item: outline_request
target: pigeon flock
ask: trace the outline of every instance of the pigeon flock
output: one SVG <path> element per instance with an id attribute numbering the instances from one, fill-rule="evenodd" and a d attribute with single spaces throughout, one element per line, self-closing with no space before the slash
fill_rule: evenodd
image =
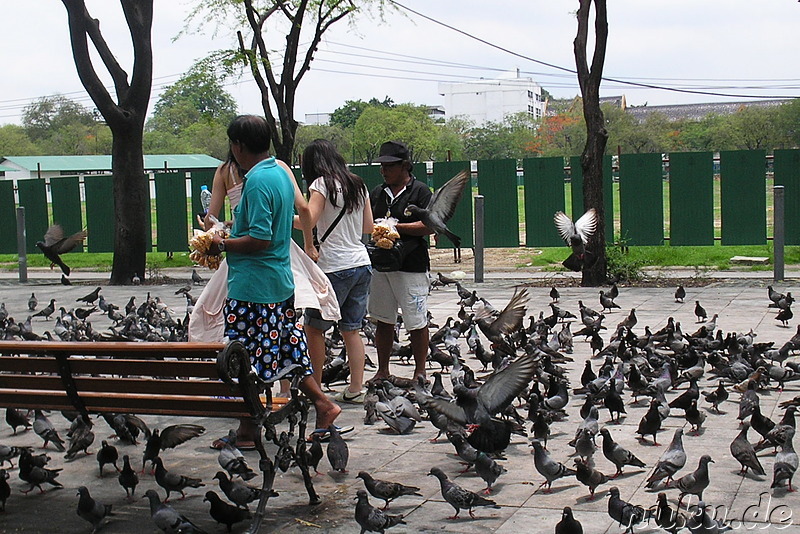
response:
<path id="1" fill-rule="evenodd" d="M 369 381 L 363 407 L 363 423 L 352 436 L 333 428 L 311 435 L 305 451 L 316 484 L 347 482 L 351 527 L 354 532 L 417 531 L 429 527 L 424 518 L 460 524 L 477 521 L 491 532 L 518 488 L 531 487 L 529 504 L 550 514 L 556 533 L 609 531 L 725 532 L 731 520 L 719 512 L 731 502 L 723 498 L 732 479 L 756 496 L 767 491 L 773 503 L 793 506 L 798 460 L 793 444 L 799 395 L 772 409 L 775 392 L 796 389 L 800 368 L 793 360 L 800 347 L 800 328 L 795 334 L 778 315 L 792 306 L 791 294 L 782 295 L 770 287 L 757 306 L 786 334 L 765 340 L 754 331 L 724 330 L 726 314 L 686 287 L 665 295 L 664 302 L 631 302 L 624 288 L 515 288 L 504 301 L 439 273 L 433 290 L 443 302 L 432 316 L 427 380 L 404 378 L 412 354 L 399 323 L 391 361 L 398 376 Z M 11 516 L 21 500 L 38 498 L 44 504 L 52 492 L 65 487 L 73 496 L 76 513 L 92 533 L 135 511 L 126 508 L 138 500 L 138 510 L 149 504 L 149 528 L 167 532 L 242 531 L 250 518 L 260 485 L 257 457 L 237 449 L 233 431 L 220 451 L 207 451 L 205 428 L 192 423 L 166 424 L 122 413 L 87 422 L 75 414 L 6 409 L 6 427 L 0 427 L 0 510 Z M 0 302 L 0 323 L 5 336 L 17 339 L 185 340 L 186 312 L 169 308 L 155 295 L 111 305 L 99 286 L 68 303 L 37 288 L 19 309 L 9 310 Z M 401 473 L 380 469 L 385 462 L 365 456 L 358 437 L 375 433 L 390 449 L 429 442 L 412 467 Z M 325 341 L 329 352 L 322 378 L 326 387 L 344 384 L 348 371 L 341 340 L 336 331 Z M 176 463 L 173 447 L 213 456 L 217 462 Z M 91 476 L 72 486 L 65 481 L 64 472 L 82 465 Z M 169 297 L 185 297 L 189 309 L 192 289 L 203 282 L 194 278 Z M 664 324 L 650 324 L 653 306 L 672 311 Z M 365 324 L 368 356 L 374 353 L 374 332 Z M 107 327 L 98 333 L 91 325 L 101 310 Z M 182 505 L 203 500 L 206 517 Z M 28 328 L 12 319 L 8 313 L 30 315 Z M 723 426 L 731 437 L 723 445 L 716 435 Z M 300 482 L 299 471 L 287 465 L 286 475 Z M 597 511 L 608 515 L 599 527 Z M 722 447 L 708 447 L 710 436 Z M 269 506 L 284 506 L 278 497 Z M 427 509 L 432 500 L 442 506 Z"/>

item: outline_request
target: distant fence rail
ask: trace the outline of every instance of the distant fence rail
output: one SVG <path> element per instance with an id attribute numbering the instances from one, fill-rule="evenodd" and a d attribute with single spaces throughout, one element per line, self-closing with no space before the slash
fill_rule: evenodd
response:
<path id="1" fill-rule="evenodd" d="M 612 163 L 611 155 L 604 158 L 604 191 L 606 236 L 622 237 L 628 245 L 662 245 L 668 240 L 672 246 L 711 245 L 718 239 L 724 245 L 763 245 L 770 235 L 771 185 L 785 186 L 785 244 L 800 245 L 800 149 L 777 150 L 769 158 L 764 150 L 720 152 L 718 160 L 711 151 L 662 154 L 623 154 Z M 473 192 L 485 196 L 485 247 L 541 247 L 562 245 L 551 219 L 557 210 L 579 214 L 583 212 L 583 180 L 579 156 L 566 157 L 523 159 L 520 169 L 514 159 L 447 162 L 436 162 L 429 168 L 417 163 L 414 174 L 436 189 L 461 170 L 471 171 L 473 179 L 448 226 L 462 238 L 462 247 L 473 247 Z M 0 181 L 0 223 L 11 229 L 16 225 L 15 207 L 22 206 L 26 208 L 26 250 L 36 252 L 35 242 L 41 239 L 50 223 L 60 223 L 67 233 L 87 228 L 86 250 L 90 252 L 113 252 L 114 235 L 113 179 L 109 174 Z M 195 214 L 201 211 L 199 192 L 202 185 L 212 186 L 214 169 L 199 171 L 149 174 L 151 202 L 149 247 L 162 252 L 186 252 Z M 355 165 L 351 170 L 362 176 L 370 189 L 382 183 L 378 165 Z M 0 241 L 0 253 L 17 253 L 15 240 Z M 446 241 L 438 246 L 449 247 Z"/>

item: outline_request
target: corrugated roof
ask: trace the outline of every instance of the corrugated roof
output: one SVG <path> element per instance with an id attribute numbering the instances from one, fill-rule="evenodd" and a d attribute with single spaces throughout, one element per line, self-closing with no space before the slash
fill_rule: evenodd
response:
<path id="1" fill-rule="evenodd" d="M 8 161 L 31 171 L 36 171 L 40 165 L 42 171 L 61 172 L 83 172 L 111 171 L 111 155 L 87 155 L 85 156 L 7 156 L 0 159 L 0 164 L 4 161 Z M 145 155 L 145 169 L 150 170 L 157 170 L 166 167 L 170 169 L 216 168 L 222 161 L 204 154 L 178 154 L 176 155 Z"/>

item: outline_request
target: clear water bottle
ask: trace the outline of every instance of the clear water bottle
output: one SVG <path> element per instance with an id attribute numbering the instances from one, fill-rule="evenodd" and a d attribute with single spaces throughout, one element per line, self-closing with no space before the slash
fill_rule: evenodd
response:
<path id="1" fill-rule="evenodd" d="M 212 194 L 207 185 L 202 185 L 200 191 L 200 199 L 202 208 L 204 213 L 208 213 L 211 201 Z"/>

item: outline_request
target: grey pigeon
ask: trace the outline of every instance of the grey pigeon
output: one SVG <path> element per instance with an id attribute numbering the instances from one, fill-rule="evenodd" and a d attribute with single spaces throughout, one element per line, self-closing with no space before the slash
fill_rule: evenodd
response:
<path id="1" fill-rule="evenodd" d="M 146 491 L 145 497 L 149 499 L 151 518 L 156 526 L 162 531 L 167 534 L 200 534 L 205 532 L 194 524 L 186 517 L 167 504 L 161 502 L 155 490 L 151 489 Z"/>
<path id="2" fill-rule="evenodd" d="M 537 440 L 531 440 L 534 451 L 534 464 L 538 473 L 545 477 L 545 481 L 539 487 L 546 486 L 544 493 L 550 493 L 552 482 L 562 477 L 575 475 L 576 471 L 572 470 L 561 463 L 552 459 L 544 449 L 541 443 Z"/>
<path id="3" fill-rule="evenodd" d="M 747 435 L 750 425 L 746 422 L 742 424 L 742 428 L 740 432 L 730 444 L 730 449 L 732 456 L 742 465 L 739 474 L 747 475 L 748 469 L 752 469 L 755 474 L 762 475 L 766 474 L 758 458 L 752 445 L 747 439 Z"/>
<path id="4" fill-rule="evenodd" d="M 567 506 L 562 510 L 562 519 L 556 525 L 555 530 L 555 534 L 583 534 L 583 529 L 581 523 L 575 519 L 574 520 L 572 509 Z"/>
<path id="5" fill-rule="evenodd" d="M 184 490 L 189 487 L 194 488 L 198 488 L 204 485 L 200 479 L 177 474 L 169 471 L 164 467 L 161 457 L 154 459 L 156 481 L 166 492 L 165 504 L 169 499 L 170 492 L 181 492 L 181 499 L 185 498 Z"/>
<path id="6" fill-rule="evenodd" d="M 412 495 L 421 496 L 419 487 L 405 485 L 400 483 L 382 480 L 373 478 L 367 471 L 360 471 L 356 478 L 362 479 L 367 490 L 373 497 L 384 500 L 385 504 L 383 508 L 384 510 L 388 508 L 390 502 L 399 497 L 407 495 Z"/>
<path id="7" fill-rule="evenodd" d="M 686 291 L 682 285 L 679 285 L 674 294 L 675 302 L 679 302 L 683 303 L 686 295 Z"/>
<path id="8" fill-rule="evenodd" d="M 574 271 L 581 271 L 586 260 L 588 252 L 585 247 L 588 242 L 590 237 L 594 234 L 597 222 L 597 217 L 595 209 L 591 208 L 580 217 L 577 221 L 573 222 L 566 214 L 561 211 L 556 212 L 554 216 L 554 222 L 560 236 L 571 249 L 571 255 L 563 262 L 564 266 Z"/>
<path id="9" fill-rule="evenodd" d="M 28 430 L 31 426 L 28 412 L 23 412 L 14 408 L 6 408 L 6 421 L 12 428 L 15 435 L 17 432 L 17 428 L 21 426 L 23 427 L 23 431 Z"/>
<path id="10" fill-rule="evenodd" d="M 120 484 L 126 491 L 126 498 L 129 500 L 133 498 L 136 486 L 137 486 L 139 481 L 138 476 L 131 466 L 129 455 L 123 455 L 123 467 L 118 476 L 118 480 Z"/>
<path id="11" fill-rule="evenodd" d="M 788 482 L 788 491 L 792 492 L 795 491 L 792 486 L 792 478 L 798 467 L 798 456 L 794 450 L 792 441 L 795 431 L 792 427 L 786 430 L 786 438 L 782 446 L 782 450 L 776 455 L 773 467 L 773 481 L 770 488 L 775 488 L 780 486 L 784 480 Z"/>
<path id="12" fill-rule="evenodd" d="M 207 491 L 205 495 L 204 502 L 210 502 L 210 515 L 217 522 L 226 526 L 228 532 L 232 532 L 232 526 L 237 523 L 244 521 L 252 517 L 249 510 L 237 507 L 223 501 L 215 491 Z"/>
<path id="13" fill-rule="evenodd" d="M 358 489 L 356 497 L 355 518 L 361 529 L 361 534 L 368 532 L 373 532 L 384 533 L 386 529 L 390 528 L 399 524 L 406 524 L 403 520 L 403 515 L 390 515 L 372 506 L 369 502 L 366 491 Z"/>
<path id="14" fill-rule="evenodd" d="M 378 401 L 375 404 L 376 413 L 392 430 L 398 434 L 404 435 L 410 433 L 416 425 L 416 420 L 404 414 L 403 409 L 403 405 L 395 402 L 402 397 L 397 397 L 386 402 Z"/>
<path id="15" fill-rule="evenodd" d="M 63 441 L 50 421 L 43 413 L 42 411 L 37 409 L 35 412 L 35 418 L 33 424 L 33 431 L 44 440 L 43 448 L 46 447 L 49 442 L 53 444 L 56 449 L 60 452 L 64 452 L 65 449 Z"/>
<path id="16" fill-rule="evenodd" d="M 349 450 L 347 444 L 341 436 L 334 424 L 328 427 L 330 435 L 330 440 L 327 449 L 327 457 L 334 471 L 345 473 L 348 471 L 346 470 L 349 457 Z"/>
<path id="17" fill-rule="evenodd" d="M 484 452 L 479 451 L 474 465 L 476 473 L 487 483 L 487 487 L 483 491 L 485 495 L 491 494 L 494 484 L 499 476 L 506 470 Z"/>
<path id="18" fill-rule="evenodd" d="M 70 431 L 71 433 L 69 442 L 69 446 L 65 454 L 66 460 L 71 460 L 75 458 L 78 452 L 82 451 L 86 454 L 89 454 L 88 449 L 94 441 L 95 435 L 83 416 L 79 415 L 73 423 L 73 427 Z"/>
<path id="19" fill-rule="evenodd" d="M 90 305 L 94 303 L 98 299 L 100 291 L 101 291 L 101 287 L 96 287 L 93 291 L 86 295 L 77 299 L 76 298 L 76 302 L 84 302 Z"/>
<path id="20" fill-rule="evenodd" d="M 231 477 L 235 476 L 239 476 L 244 480 L 249 480 L 257 476 L 255 472 L 247 465 L 245 457 L 239 449 L 235 446 L 236 440 L 236 430 L 230 430 L 224 445 L 220 450 L 218 456 L 218 462 L 220 466 L 228 472 Z"/>
<path id="21" fill-rule="evenodd" d="M 657 463 L 653 471 L 647 480 L 647 488 L 655 488 L 660 481 L 665 478 L 668 484 L 677 472 L 685 466 L 687 456 L 683 447 L 682 440 L 683 430 L 679 428 L 675 430 L 672 441 L 667 449 Z"/>
<path id="22" fill-rule="evenodd" d="M 479 451 L 469 443 L 462 432 L 448 432 L 447 436 L 449 440 L 454 446 L 456 450 L 456 453 L 463 462 L 465 466 L 464 473 L 475 463 Z"/>
<path id="23" fill-rule="evenodd" d="M 634 527 L 645 520 L 646 512 L 642 507 L 627 502 L 621 499 L 618 487 L 612 487 L 609 490 L 608 515 L 622 526 L 626 528 L 626 533 L 633 532 Z"/>
<path id="24" fill-rule="evenodd" d="M 614 441 L 608 429 L 604 428 L 599 431 L 603 437 L 602 449 L 605 457 L 616 466 L 616 473 L 610 478 L 615 478 L 622 474 L 624 465 L 629 465 L 637 467 L 645 467 L 645 463 L 640 460 L 632 453 L 624 448 Z"/>
<path id="25" fill-rule="evenodd" d="M 58 488 L 64 487 L 57 479 L 62 469 L 49 469 L 35 465 L 32 455 L 28 449 L 22 449 L 20 453 L 19 468 L 19 478 L 30 485 L 29 489 L 21 491 L 25 494 L 29 493 L 34 487 L 38 487 L 41 493 L 45 493 L 41 485 L 46 483 Z"/>
<path id="26" fill-rule="evenodd" d="M 575 458 L 576 470 L 576 478 L 590 489 L 590 495 L 588 499 L 591 502 L 594 498 L 595 489 L 600 485 L 606 483 L 609 479 L 606 475 L 590 466 L 587 462 L 579 458 Z"/>
<path id="27" fill-rule="evenodd" d="M 428 229 L 433 231 L 438 236 L 442 234 L 446 235 L 456 248 L 460 248 L 461 239 L 450 231 L 445 224 L 452 217 L 470 179 L 470 174 L 466 171 L 462 171 L 447 182 L 433 193 L 427 206 L 416 206 L 410 203 L 403 214 L 407 217 L 412 216 L 418 217 Z"/>
<path id="28" fill-rule="evenodd" d="M 715 412 L 719 414 L 720 413 L 719 406 L 721 403 L 727 400 L 729 395 L 727 390 L 726 390 L 722 381 L 720 381 L 716 389 L 708 393 L 702 391 L 702 394 L 706 401 L 711 404 Z"/>
<path id="29" fill-rule="evenodd" d="M 32 312 L 35 311 L 35 310 L 38 305 L 38 300 L 36 297 L 34 292 L 32 292 L 30 297 L 28 301 L 28 310 Z"/>
<path id="30" fill-rule="evenodd" d="M 686 526 L 687 518 L 677 510 L 673 510 L 669 504 L 665 493 L 662 492 L 657 495 L 657 506 L 653 518 L 656 524 L 661 528 L 672 534 L 676 534 Z"/>
<path id="31" fill-rule="evenodd" d="M 668 487 L 673 487 L 678 488 L 681 492 L 678 503 L 679 507 L 685 495 L 696 495 L 701 501 L 703 492 L 708 486 L 710 481 L 709 478 L 708 464 L 714 462 L 709 455 L 703 455 L 700 459 L 696 470 L 676 480 Z"/>
<path id="32" fill-rule="evenodd" d="M 86 230 L 77 232 L 65 238 L 64 233 L 60 225 L 54 224 L 49 227 L 44 236 L 44 241 L 40 241 L 36 242 L 36 246 L 41 250 L 47 259 L 51 261 L 51 268 L 56 265 L 60 267 L 64 275 L 69 276 L 70 272 L 70 267 L 65 264 L 61 258 L 60 255 L 71 251 L 86 238 L 87 234 Z"/>
<path id="33" fill-rule="evenodd" d="M 260 497 L 260 490 L 237 481 L 228 478 L 226 474 L 222 471 L 218 471 L 214 478 L 218 480 L 220 488 L 233 503 L 242 508 L 247 508 L 249 503 L 253 502 Z"/>
<path id="34" fill-rule="evenodd" d="M 707 506 L 705 502 L 700 499 L 692 516 L 690 516 L 686 522 L 686 528 L 693 534 L 718 534 L 732 530 L 731 526 L 727 525 L 721 520 L 715 518 L 709 515 L 706 510 Z"/>
<path id="35" fill-rule="evenodd" d="M 455 514 L 447 519 L 456 519 L 461 509 L 467 509 L 471 518 L 475 518 L 472 508 L 479 506 L 491 506 L 499 509 L 495 502 L 463 488 L 448 479 L 447 475 L 439 467 L 433 467 L 427 476 L 434 476 L 439 480 L 442 496 L 455 510 Z"/>
<path id="36" fill-rule="evenodd" d="M 323 456 L 323 451 L 321 443 L 321 436 L 317 433 L 312 433 L 311 438 L 311 443 L 306 452 L 306 457 L 307 465 L 315 470 L 315 474 L 319 473 L 318 469 L 319 463 Z"/>
<path id="37" fill-rule="evenodd" d="M 97 452 L 96 456 L 99 466 L 99 476 L 102 477 L 103 473 L 103 469 L 106 464 L 112 464 L 119 473 L 120 469 L 117 465 L 117 461 L 119 456 L 117 449 L 113 445 L 109 445 L 107 441 L 103 440 L 101 443 L 101 447 Z"/>
<path id="38" fill-rule="evenodd" d="M 193 284 L 200 284 L 203 282 L 203 278 L 197 273 L 196 269 L 192 269 L 191 279 Z"/>
<path id="39" fill-rule="evenodd" d="M 604 291 L 600 290 L 599 293 L 599 301 L 601 305 L 603 311 L 607 310 L 611 311 L 614 308 L 620 309 L 621 307 L 614 302 L 613 299 L 607 296 Z"/>
<path id="40" fill-rule="evenodd" d="M 697 400 L 693 400 L 689 408 L 685 412 L 684 416 L 687 422 L 689 422 L 692 426 L 691 432 L 698 436 L 701 427 L 706 418 L 706 414 L 698 409 L 697 404 Z"/>
<path id="41" fill-rule="evenodd" d="M 92 532 L 94 533 L 98 531 L 103 521 L 107 516 L 112 515 L 112 505 L 108 504 L 101 504 L 91 497 L 89 490 L 84 486 L 80 486 L 78 490 L 79 501 L 77 507 L 77 515 L 88 522 L 92 524 L 93 528 Z"/>
<path id="42" fill-rule="evenodd" d="M 747 390 L 742 395 L 739 402 L 739 413 L 737 419 L 743 420 L 752 414 L 756 406 L 760 406 L 760 402 L 759 397 L 755 389 L 757 385 L 755 381 L 751 381 L 748 383 Z"/>

